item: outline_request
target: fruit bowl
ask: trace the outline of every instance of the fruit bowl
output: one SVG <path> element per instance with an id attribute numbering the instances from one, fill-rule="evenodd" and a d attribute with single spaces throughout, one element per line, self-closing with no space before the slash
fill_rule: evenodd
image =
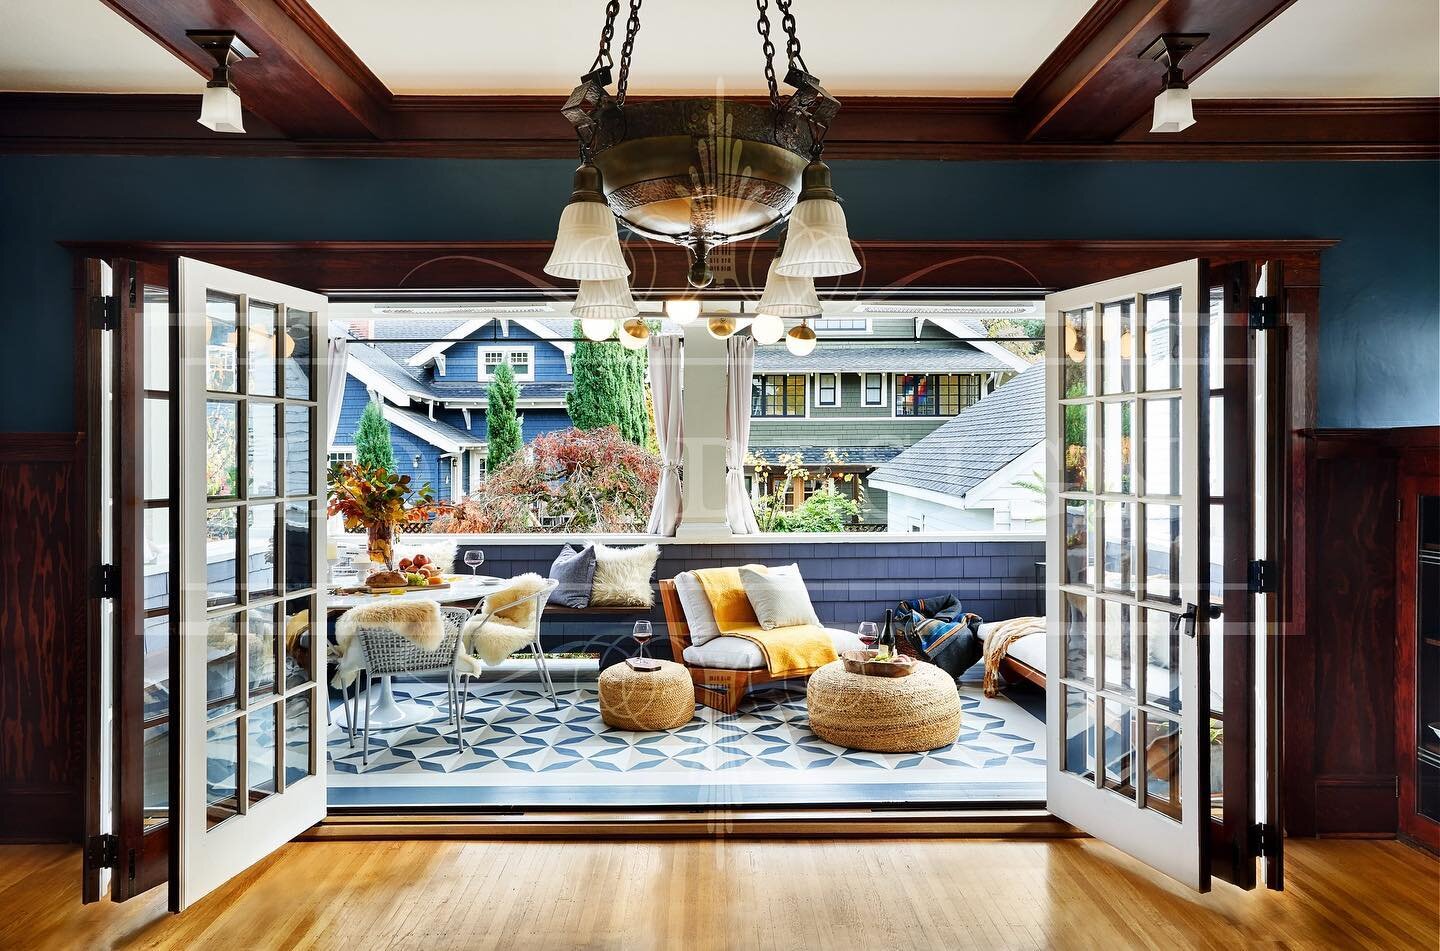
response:
<path id="1" fill-rule="evenodd" d="M 916 666 L 914 660 L 907 656 L 896 654 L 885 660 L 876 660 L 876 650 L 853 650 L 843 652 L 840 656 L 845 668 L 849 672 L 866 676 L 899 677 L 912 673 Z"/>

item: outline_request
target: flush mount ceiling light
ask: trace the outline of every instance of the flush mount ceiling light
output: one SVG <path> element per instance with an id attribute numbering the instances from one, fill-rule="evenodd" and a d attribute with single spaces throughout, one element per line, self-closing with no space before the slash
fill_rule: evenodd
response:
<path id="1" fill-rule="evenodd" d="M 621 257 L 614 221 L 644 237 L 686 247 L 693 257 L 687 280 L 693 287 L 706 287 L 715 279 L 707 260 L 711 248 L 761 235 L 796 213 L 802 222 L 789 257 L 795 275 L 815 277 L 858 271 L 822 155 L 825 135 L 840 106 L 809 72 L 801 52 L 790 0 L 775 0 L 786 39 L 786 84 L 795 90 L 782 100 L 776 77 L 768 0 L 757 0 L 768 104 L 713 97 L 626 102 L 633 47 L 640 25 L 641 0 L 630 0 L 614 95 L 606 88 L 612 83 L 612 43 L 620 0 L 609 0 L 596 59 L 563 106 L 562 113 L 576 129 L 582 163 L 575 176 L 575 191 L 561 221 L 555 252 L 544 271 L 553 276 L 572 279 L 623 276 L 616 273 L 591 273 L 598 269 L 613 270 Z M 602 208 L 611 214 L 607 229 L 602 222 Z"/>
<path id="2" fill-rule="evenodd" d="M 203 94 L 199 123 L 213 131 L 225 133 L 244 133 L 241 101 L 230 78 L 230 68 L 235 62 L 256 56 L 253 50 L 232 31 L 193 30 L 187 32 L 187 36 L 210 55 L 216 63 Z"/>
<path id="3" fill-rule="evenodd" d="M 1165 68 L 1161 89 L 1154 102 L 1152 133 L 1173 133 L 1182 131 L 1195 124 L 1189 87 L 1180 68 L 1181 60 L 1208 38 L 1208 34 L 1162 34 L 1141 54 L 1139 58 L 1159 61 Z"/>

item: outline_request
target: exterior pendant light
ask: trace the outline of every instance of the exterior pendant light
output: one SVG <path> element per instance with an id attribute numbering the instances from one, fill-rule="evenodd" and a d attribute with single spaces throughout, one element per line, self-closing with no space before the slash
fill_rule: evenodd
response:
<path id="1" fill-rule="evenodd" d="M 561 216 L 556 240 L 551 255 L 543 269 L 545 273 L 558 278 L 581 281 L 602 281 L 626 278 L 630 272 L 619 243 L 617 223 L 602 193 L 601 173 L 594 165 L 587 163 L 576 168 L 571 197 Z"/>
<path id="2" fill-rule="evenodd" d="M 758 344 L 773 344 L 779 341 L 785 334 L 784 322 L 780 317 L 766 313 L 757 313 L 750 326 L 751 335 Z"/>
<path id="3" fill-rule="evenodd" d="M 615 326 L 615 319 L 591 318 L 581 318 L 580 323 L 583 336 L 587 339 L 594 342 L 602 342 L 610 338 L 614 332 Z"/>
<path id="4" fill-rule="evenodd" d="M 576 299 L 571 309 L 572 315 L 582 320 L 593 319 L 623 320 L 637 315 L 640 311 L 633 299 L 628 283 L 623 277 L 609 280 L 597 281 L 584 280 L 580 282 Z"/>
<path id="5" fill-rule="evenodd" d="M 196 30 L 187 32 L 186 36 L 207 52 L 215 60 L 216 65 L 203 93 L 199 123 L 213 131 L 224 133 L 244 133 L 241 100 L 230 78 L 230 68 L 235 62 L 256 56 L 253 50 L 232 31 Z"/>
<path id="6" fill-rule="evenodd" d="M 789 221 L 784 248 L 776 264 L 776 272 L 781 276 L 811 278 L 844 275 L 861 269 L 851 247 L 845 215 L 832 186 L 830 170 L 823 162 L 816 159 L 805 168 L 802 179 L 803 187 Z"/>
<path id="7" fill-rule="evenodd" d="M 684 326 L 694 321 L 699 317 L 701 310 L 701 302 L 694 298 L 679 298 L 666 301 L 664 305 L 666 316 L 680 325 Z"/>
<path id="8" fill-rule="evenodd" d="M 793 356 L 802 357 L 807 356 L 815 350 L 817 343 L 816 333 L 808 324 L 808 320 L 802 320 L 801 324 L 791 329 L 786 337 L 786 348 Z"/>
<path id="9" fill-rule="evenodd" d="M 718 340 L 723 340 L 733 336 L 738 329 L 738 322 L 735 315 L 727 313 L 717 313 L 708 317 L 707 324 L 707 329 L 711 336 Z"/>
<path id="10" fill-rule="evenodd" d="M 1190 90 L 1180 67 L 1181 60 L 1207 38 L 1209 34 L 1163 34 L 1141 54 L 1139 58 L 1159 61 L 1166 69 L 1161 88 L 1154 102 L 1151 133 L 1177 133 L 1195 124 Z"/>
<path id="11" fill-rule="evenodd" d="M 650 332 L 646 321 L 638 317 L 633 317 L 621 323 L 618 338 L 622 347 L 629 350 L 639 350 L 646 347 Z"/>

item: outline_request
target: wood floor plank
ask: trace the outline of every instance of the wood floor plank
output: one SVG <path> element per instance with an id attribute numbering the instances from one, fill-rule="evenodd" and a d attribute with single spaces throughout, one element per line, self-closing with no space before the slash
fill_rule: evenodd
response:
<path id="1" fill-rule="evenodd" d="M 0 948 L 291 949 L 575 949 L 1022 948 L 1435 948 L 1440 945 L 1440 863 L 1395 841 L 1288 841 L 1286 892 L 1241 892 L 1219 883 L 1210 895 L 1195 894 L 1095 840 L 831 840 L 801 841 L 708 839 L 684 841 L 314 841 L 292 844 L 177 917 L 165 913 L 163 888 L 124 904 L 79 905 L 79 852 L 59 845 L 0 848 Z"/>

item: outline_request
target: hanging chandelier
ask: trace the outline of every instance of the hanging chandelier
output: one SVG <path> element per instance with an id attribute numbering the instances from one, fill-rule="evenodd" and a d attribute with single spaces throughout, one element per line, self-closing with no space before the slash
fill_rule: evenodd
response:
<path id="1" fill-rule="evenodd" d="M 713 97 L 626 101 L 634 42 L 640 28 L 640 0 L 631 0 L 613 94 L 611 49 L 620 2 L 608 0 L 596 59 L 561 109 L 576 130 L 581 160 L 545 273 L 581 283 L 576 318 L 623 319 L 615 307 L 635 308 L 632 300 L 611 282 L 602 291 L 588 284 L 628 279 L 629 269 L 619 243 L 618 226 L 649 239 L 676 244 L 690 251 L 689 285 L 703 289 L 715 280 L 708 260 L 712 248 L 758 236 L 789 221 L 756 313 L 779 318 L 807 318 L 821 313 L 813 279 L 855 272 L 861 268 L 850 245 L 844 212 L 831 185 L 830 170 L 822 160 L 825 135 L 841 106 L 809 71 L 802 56 L 790 0 L 775 0 L 786 39 L 786 84 L 794 91 L 782 98 L 776 76 L 768 0 L 757 0 L 768 104 Z"/>

